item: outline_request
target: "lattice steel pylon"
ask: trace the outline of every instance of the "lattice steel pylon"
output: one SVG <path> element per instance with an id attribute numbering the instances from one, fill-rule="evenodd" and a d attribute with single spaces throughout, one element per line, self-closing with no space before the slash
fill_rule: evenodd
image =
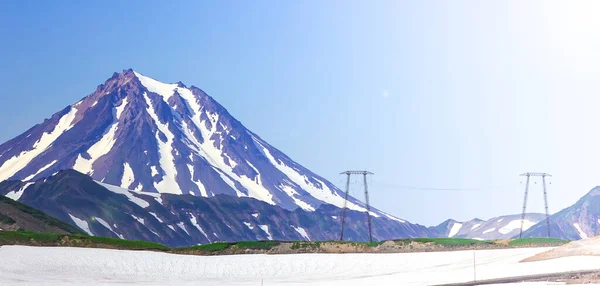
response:
<path id="1" fill-rule="evenodd" d="M 543 190 L 545 206 L 546 219 L 547 229 L 547 234 L 550 238 L 550 223 L 548 207 L 547 192 L 546 186 L 546 182 L 545 177 L 551 177 L 551 175 L 546 173 L 524 173 L 519 176 L 526 176 L 526 183 L 525 190 L 523 207 L 521 221 L 521 225 L 519 238 L 522 238 L 523 229 L 526 210 L 527 200 L 529 187 L 530 177 L 542 177 L 543 186 Z"/>
<path id="2" fill-rule="evenodd" d="M 350 177 L 352 175 L 363 175 L 364 181 L 364 187 L 367 219 L 368 228 L 369 232 L 369 241 L 372 242 L 372 231 L 370 213 L 370 208 L 368 190 L 367 179 L 367 175 L 371 175 L 374 173 L 367 171 L 346 171 L 339 174 L 346 174 L 347 176 L 346 190 L 345 195 L 344 206 L 342 210 L 341 230 L 340 241 L 344 240 L 343 239 L 344 233 L 344 227 L 346 215 L 347 202 L 349 193 Z"/>

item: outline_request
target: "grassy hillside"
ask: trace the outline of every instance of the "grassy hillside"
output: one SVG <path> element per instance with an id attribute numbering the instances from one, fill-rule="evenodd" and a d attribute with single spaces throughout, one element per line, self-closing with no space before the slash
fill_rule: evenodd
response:
<path id="1" fill-rule="evenodd" d="M 66 234 L 83 234 L 83 232 L 77 228 L 52 217 L 36 209 L 30 207 L 6 197 L 0 195 L 0 228 L 4 229 L 21 230 L 43 232 L 54 232 Z"/>
<path id="2" fill-rule="evenodd" d="M 46 233 L 42 233 L 23 231 L 0 231 L 0 245 L 21 245 L 44 246 L 64 246 L 83 247 L 104 248 L 134 250 L 161 250 L 166 251 L 171 249 L 161 244 L 143 241 L 123 240 L 114 238 L 91 236 L 74 234 L 72 235 Z"/>

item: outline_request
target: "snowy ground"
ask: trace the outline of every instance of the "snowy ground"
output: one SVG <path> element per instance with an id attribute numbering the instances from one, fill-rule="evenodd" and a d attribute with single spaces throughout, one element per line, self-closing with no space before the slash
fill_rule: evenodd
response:
<path id="1" fill-rule="evenodd" d="M 194 256 L 175 255 L 155 252 L 55 247 L 2 246 L 0 250 L 0 285 L 26 284 L 45 285 L 92 285 L 118 283 L 144 285 L 261 285 L 261 279 L 265 285 L 299 286 L 312 285 L 426 285 L 469 281 L 473 279 L 473 252 L 476 256 L 478 280 L 535 274 L 600 268 L 600 257 L 575 256 L 535 262 L 519 263 L 522 259 L 550 249 L 546 248 L 418 253 L 388 254 L 305 254 L 281 255 Z"/>

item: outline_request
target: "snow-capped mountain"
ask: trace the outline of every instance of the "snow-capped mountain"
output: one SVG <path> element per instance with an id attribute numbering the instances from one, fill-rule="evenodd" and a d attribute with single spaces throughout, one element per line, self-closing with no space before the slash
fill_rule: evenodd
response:
<path id="1" fill-rule="evenodd" d="M 600 187 L 595 187 L 573 205 L 564 209 L 557 213 L 550 216 L 550 236 L 570 240 L 575 240 L 593 237 L 600 234 Z M 544 220 L 523 233 L 523 237 L 547 237 L 547 226 Z"/>
<path id="2" fill-rule="evenodd" d="M 0 146 L 0 181 L 11 179 L 29 181 L 48 176 L 60 170 L 73 169 L 90 176 L 97 181 L 137 191 L 177 194 L 191 194 L 196 196 L 211 197 L 220 194 L 253 198 L 291 210 L 298 208 L 308 211 L 313 211 L 325 202 L 341 208 L 344 201 L 342 192 L 331 183 L 300 165 L 247 129 L 222 106 L 200 89 L 194 86 L 188 87 L 182 83 L 166 84 L 140 74 L 130 69 L 114 75 L 92 93 L 78 102 L 68 106 L 48 119 Z M 352 198 L 347 207 L 353 210 L 365 211 L 360 202 Z M 388 215 L 376 210 L 372 213 L 375 217 Z"/>
<path id="3" fill-rule="evenodd" d="M 511 215 L 496 217 L 490 219 L 486 221 L 479 219 L 475 219 L 465 222 L 460 222 L 450 219 L 435 227 L 430 228 L 437 232 L 437 237 L 444 237 L 467 238 L 484 240 L 503 239 L 512 238 L 519 235 L 521 226 L 521 214 Z M 545 221 L 545 215 L 541 214 L 532 213 L 526 214 L 523 225 L 525 231 L 541 221 Z"/>
<path id="4" fill-rule="evenodd" d="M 251 198 L 225 195 L 218 195 L 208 198 L 199 196 L 138 192 L 94 181 L 88 176 L 72 170 L 63 170 L 55 175 L 32 182 L 6 181 L 0 183 L 0 194 L 42 211 L 51 216 L 78 227 L 90 235 L 94 235 L 156 242 L 175 247 L 209 243 L 219 241 L 270 240 L 337 240 L 341 229 L 340 220 L 341 210 L 333 205 L 323 204 L 315 211 L 308 211 L 298 208 L 292 211 Z M 373 218 L 373 235 L 376 240 L 413 237 L 429 237 L 429 231 L 426 227 L 385 217 Z M 348 211 L 345 237 L 354 241 L 367 240 L 365 212 Z"/>

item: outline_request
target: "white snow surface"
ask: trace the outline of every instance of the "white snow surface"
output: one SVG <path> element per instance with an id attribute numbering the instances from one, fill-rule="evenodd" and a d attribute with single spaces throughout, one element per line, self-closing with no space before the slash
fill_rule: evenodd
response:
<path id="1" fill-rule="evenodd" d="M 72 220 L 77 226 L 78 227 L 84 231 L 89 235 L 94 235 L 91 231 L 87 222 L 87 221 L 80 219 L 70 214 L 69 215 Z"/>
<path id="2" fill-rule="evenodd" d="M 18 201 L 28 187 L 33 184 L 33 182 L 29 182 L 22 186 L 19 190 L 15 191 L 12 191 L 6 194 L 5 196 L 13 200 Z"/>
<path id="3" fill-rule="evenodd" d="M 521 225 L 521 219 L 517 219 L 519 220 L 513 220 L 508 223 L 497 231 L 501 233 L 502 234 L 507 234 L 514 230 L 519 229 L 520 229 Z M 523 230 L 525 231 L 537 223 L 525 219 L 523 222 Z"/>
<path id="4" fill-rule="evenodd" d="M 474 225 L 473 225 L 471 229 L 472 230 L 480 226 L 481 224 L 482 223 L 478 223 Z"/>
<path id="5" fill-rule="evenodd" d="M 536 262 L 520 263 L 518 261 L 549 249 L 542 248 L 415 253 L 387 254 L 310 254 L 201 256 L 179 255 L 145 251 L 128 251 L 101 249 L 56 247 L 2 246 L 0 250 L 0 257 L 12 263 L 0 263 L 0 285 L 24 284 L 37 285 L 104 285 L 108 284 L 145 285 L 198 285 L 199 281 L 206 286 L 225 285 L 250 286 L 258 285 L 283 286 L 327 285 L 336 286 L 381 285 L 427 285 L 468 282 L 473 278 L 473 252 L 477 259 L 477 280 L 537 274 L 596 269 L 600 263 L 600 257 L 586 256 L 576 256 Z"/>
<path id="6" fill-rule="evenodd" d="M 259 225 L 259 226 L 267 235 L 268 240 L 273 240 L 273 238 L 269 230 L 269 227 L 266 225 Z"/>
<path id="7" fill-rule="evenodd" d="M 578 223 L 574 223 L 573 225 L 577 231 L 580 237 L 580 238 L 585 239 L 589 238 L 588 237 L 588 235 L 584 232 L 583 231 Z"/>
<path id="8" fill-rule="evenodd" d="M 448 237 L 452 237 L 458 233 L 462 226 L 462 224 L 460 223 L 454 222 L 448 235 Z"/>

